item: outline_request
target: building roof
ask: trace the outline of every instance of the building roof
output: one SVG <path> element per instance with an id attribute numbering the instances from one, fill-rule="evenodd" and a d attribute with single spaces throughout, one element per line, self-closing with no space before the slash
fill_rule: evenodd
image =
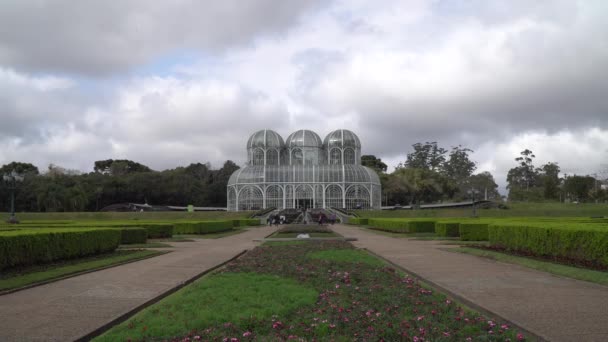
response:
<path id="1" fill-rule="evenodd" d="M 234 172 L 229 179 L 228 186 L 249 184 L 272 183 L 346 183 L 370 183 L 380 185 L 380 181 L 376 172 L 369 168 L 359 165 L 304 165 L 292 166 L 284 165 L 282 166 L 248 166 L 240 169 Z"/>

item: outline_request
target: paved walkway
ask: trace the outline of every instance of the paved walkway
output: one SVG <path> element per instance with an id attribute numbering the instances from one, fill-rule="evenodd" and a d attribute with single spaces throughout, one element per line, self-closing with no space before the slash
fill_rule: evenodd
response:
<path id="1" fill-rule="evenodd" d="M 436 241 L 426 241 L 391 237 L 375 233 L 356 227 L 337 225 L 332 228 L 343 236 L 359 238 L 354 244 L 359 247 L 363 247 L 383 257 L 433 283 L 550 341 L 608 341 L 608 287 L 586 282 L 556 276 L 516 265 L 498 262 L 479 257 L 442 250 L 451 247 Z"/>
<path id="2" fill-rule="evenodd" d="M 200 240 L 193 242 L 171 243 L 176 247 L 174 251 L 168 254 L 67 279 L 6 295 L 0 297 L 0 341 L 72 341 L 94 330 L 206 270 L 224 262 L 246 249 L 250 249 L 259 244 L 253 241 L 269 234 L 277 228 L 263 227 L 250 229 L 246 232 L 220 239 Z"/>

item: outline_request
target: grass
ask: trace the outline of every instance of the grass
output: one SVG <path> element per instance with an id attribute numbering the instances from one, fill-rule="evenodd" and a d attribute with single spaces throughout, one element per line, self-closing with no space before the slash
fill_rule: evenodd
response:
<path id="1" fill-rule="evenodd" d="M 296 244 L 270 244 L 258 247 L 226 265 L 215 274 L 205 277 L 146 309 L 100 336 L 95 341 L 153 340 L 198 341 L 282 341 L 286 340 L 321 341 L 376 341 L 381 340 L 390 341 L 423 339 L 430 341 L 459 341 L 469 339 L 481 341 L 517 340 L 518 333 L 506 325 L 501 325 L 489 318 L 468 310 L 452 300 L 420 283 L 417 279 L 399 272 L 381 261 L 343 241 L 309 241 Z"/>
<path id="2" fill-rule="evenodd" d="M 346 263 L 364 263 L 372 266 L 376 266 L 380 267 L 386 264 L 383 261 L 377 258 L 362 250 L 352 249 L 338 249 L 334 250 L 329 250 L 319 251 L 308 254 L 308 257 L 312 259 L 318 259 L 337 262 Z"/>
<path id="3" fill-rule="evenodd" d="M 96 341 L 122 341 L 146 338 L 168 338 L 203 327 L 221 324 L 241 324 L 252 321 L 270 319 L 274 316 L 282 316 L 302 306 L 314 304 L 318 296 L 317 290 L 298 284 L 295 280 L 283 278 L 275 275 L 267 275 L 251 273 L 224 273 L 210 276 L 196 282 L 163 301 L 144 310 L 131 319 L 117 326 L 107 333 L 93 340 Z"/>
<path id="4" fill-rule="evenodd" d="M 131 249 L 152 248 L 169 248 L 174 247 L 168 244 L 159 242 L 147 242 L 149 243 L 139 244 L 134 244 L 120 245 L 119 248 L 124 249 Z"/>
<path id="5" fill-rule="evenodd" d="M 147 257 L 164 254 L 163 252 L 146 250 L 139 250 L 135 251 L 119 251 L 109 254 L 92 257 L 73 260 L 41 266 L 34 266 L 17 270 L 7 271 L 3 271 L 0 277 L 0 290 L 7 290 L 19 288 L 37 283 L 65 277 L 74 274 L 97 269 L 130 261 L 132 261 Z"/>
<path id="6" fill-rule="evenodd" d="M 499 252 L 467 247 L 447 249 L 450 251 L 458 252 L 488 258 L 502 262 L 511 263 L 546 272 L 561 276 L 577 279 L 604 285 L 608 285 L 608 272 L 597 271 L 565 265 L 524 257 L 516 256 Z"/>
<path id="7" fill-rule="evenodd" d="M 608 216 L 608 204 L 598 203 L 599 204 L 591 203 L 576 204 L 568 203 L 555 203 L 507 202 L 508 209 L 477 209 L 476 213 L 480 217 L 537 217 L 541 216 L 560 217 L 577 217 Z M 364 218 L 372 218 L 409 217 L 413 218 L 434 217 L 470 217 L 472 214 L 472 208 L 463 208 L 465 209 L 413 210 L 361 210 L 356 212 L 358 216 Z"/>

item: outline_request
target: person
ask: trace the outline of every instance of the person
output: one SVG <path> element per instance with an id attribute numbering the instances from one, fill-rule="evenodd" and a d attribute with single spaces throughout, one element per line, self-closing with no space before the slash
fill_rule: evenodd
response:
<path id="1" fill-rule="evenodd" d="M 318 224 L 321 225 L 323 224 L 323 216 L 322 214 L 320 215 L 319 216 Z"/>
<path id="2" fill-rule="evenodd" d="M 287 218 L 283 215 L 281 215 L 280 218 L 280 223 L 281 225 L 285 223 L 286 219 Z"/>
<path id="3" fill-rule="evenodd" d="M 270 225 L 272 224 L 273 215 L 269 215 L 267 219 L 267 225 L 271 226 Z"/>

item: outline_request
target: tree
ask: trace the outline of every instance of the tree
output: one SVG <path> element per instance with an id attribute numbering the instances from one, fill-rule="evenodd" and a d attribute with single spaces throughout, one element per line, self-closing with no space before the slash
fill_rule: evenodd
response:
<path id="1" fill-rule="evenodd" d="M 457 182 L 461 181 L 472 175 L 476 168 L 476 163 L 469 159 L 469 153 L 473 152 L 473 150 L 466 148 L 464 148 L 460 145 L 456 147 L 452 147 L 452 151 L 450 152 L 448 160 L 444 163 L 443 168 L 444 173 L 451 179 Z"/>
<path id="2" fill-rule="evenodd" d="M 579 176 L 575 175 L 566 177 L 564 181 L 564 189 L 568 196 L 573 200 L 584 202 L 590 199 L 595 186 L 596 186 L 596 179 L 590 176 Z"/>
<path id="3" fill-rule="evenodd" d="M 28 163 L 16 162 L 14 161 L 10 163 L 3 165 L 0 169 L 0 178 L 3 174 L 12 172 L 13 170 L 20 174 L 38 175 L 39 171 L 37 167 L 32 164 Z"/>
<path id="4" fill-rule="evenodd" d="M 559 178 L 560 168 L 558 164 L 553 162 L 549 162 L 536 170 L 539 175 L 541 185 L 543 188 L 543 195 L 545 199 L 558 200 L 560 196 L 560 187 L 561 179 Z"/>
<path id="5" fill-rule="evenodd" d="M 414 151 L 407 155 L 407 159 L 405 163 L 405 167 L 423 169 L 435 171 L 439 169 L 445 161 L 445 155 L 447 150 L 437 146 L 437 142 L 426 142 L 425 144 L 417 143 L 413 145 Z"/>
<path id="6" fill-rule="evenodd" d="M 119 175 L 123 175 L 131 173 L 142 172 L 150 172 L 152 171 L 149 167 L 139 163 L 129 160 L 119 160 L 107 159 L 109 160 L 96 161 L 94 164 L 94 171 L 100 173 L 104 174 Z"/>
<path id="7" fill-rule="evenodd" d="M 542 189 L 538 187 L 537 188 L 539 176 L 538 171 L 534 168 L 533 161 L 535 156 L 531 150 L 526 149 L 520 153 L 520 157 L 515 158 L 519 165 L 509 170 L 507 176 L 507 189 L 509 189 L 509 198 L 512 200 L 538 200 L 542 199 Z"/>
<path id="8" fill-rule="evenodd" d="M 500 194 L 498 191 L 498 186 L 495 181 L 492 174 L 486 171 L 478 174 L 472 175 L 467 178 L 463 183 L 461 190 L 461 193 L 466 193 L 469 191 L 479 194 L 480 197 L 477 199 L 485 198 L 487 193 L 487 200 L 500 200 Z"/>
<path id="9" fill-rule="evenodd" d="M 442 198 L 443 191 L 441 175 L 430 170 L 414 168 L 397 168 L 390 176 L 388 182 L 388 190 L 396 198 L 408 198 L 407 202 L 414 204 L 422 201 L 427 202 L 432 202 Z"/>
<path id="10" fill-rule="evenodd" d="M 387 171 L 387 165 L 379 158 L 373 155 L 364 155 L 362 156 L 361 157 L 361 164 L 370 168 L 374 170 L 379 174 L 384 173 Z"/>

